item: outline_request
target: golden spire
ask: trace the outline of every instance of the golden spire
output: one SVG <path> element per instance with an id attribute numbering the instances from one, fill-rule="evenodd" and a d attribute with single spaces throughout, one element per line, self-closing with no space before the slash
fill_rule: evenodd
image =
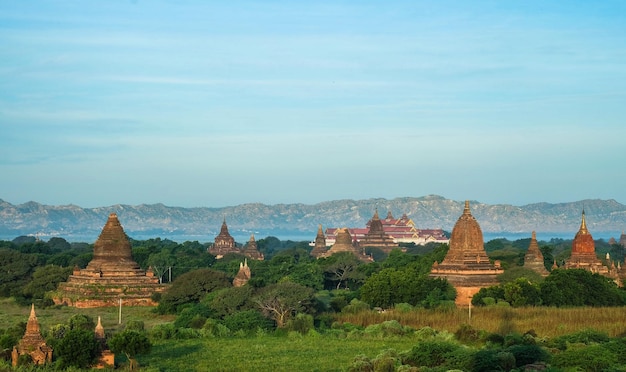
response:
<path id="1" fill-rule="evenodd" d="M 531 238 L 532 240 L 536 240 L 536 232 L 534 231 L 532 231 Z"/>
<path id="2" fill-rule="evenodd" d="M 470 211 L 469 200 L 466 200 L 465 203 L 463 214 L 468 214 L 472 213 Z"/>
<path id="3" fill-rule="evenodd" d="M 579 231 L 580 233 L 587 234 L 588 232 L 587 225 L 586 227 L 585 212 L 583 208 L 582 214 L 582 218 L 581 225 Z"/>

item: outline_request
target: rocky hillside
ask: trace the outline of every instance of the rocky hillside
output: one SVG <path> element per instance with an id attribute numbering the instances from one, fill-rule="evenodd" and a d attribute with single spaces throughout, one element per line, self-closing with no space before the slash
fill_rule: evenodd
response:
<path id="1" fill-rule="evenodd" d="M 31 202 L 15 205 L 0 199 L 0 236 L 5 237 L 24 235 L 59 236 L 69 240 L 73 237 L 97 237 L 107 219 L 109 213 L 116 212 L 129 236 L 137 235 L 156 237 L 197 236 L 199 241 L 211 241 L 218 232 L 224 217 L 232 234 L 244 235 L 253 232 L 262 238 L 264 234 L 287 235 L 311 235 L 312 240 L 319 223 L 326 227 L 364 227 L 377 208 L 382 219 L 390 210 L 396 218 L 405 213 L 414 221 L 418 228 L 441 228 L 450 231 L 463 210 L 464 202 L 447 199 L 440 196 L 431 195 L 422 197 L 408 197 L 392 199 L 338 200 L 309 205 L 301 204 L 287 204 L 269 205 L 254 203 L 221 208 L 192 208 L 170 207 L 162 204 L 144 205 L 117 205 L 95 208 L 82 208 L 76 205 L 52 206 Z M 533 230 L 546 233 L 575 233 L 579 227 L 581 212 L 584 206 L 589 228 L 592 232 L 619 231 L 626 229 L 626 206 L 614 200 L 583 200 L 574 202 L 554 204 L 540 203 L 518 206 L 502 204 L 491 205 L 471 200 L 471 210 L 485 233 L 515 232 L 529 232 Z"/>

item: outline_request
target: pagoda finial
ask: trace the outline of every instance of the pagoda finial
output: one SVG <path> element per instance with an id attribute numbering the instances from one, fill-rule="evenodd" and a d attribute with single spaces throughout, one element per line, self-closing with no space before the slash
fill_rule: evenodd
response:
<path id="1" fill-rule="evenodd" d="M 580 228 L 580 232 L 585 234 L 588 233 L 587 224 L 586 226 L 585 212 L 583 207 L 582 214 L 582 219 Z"/>
<path id="2" fill-rule="evenodd" d="M 463 213 L 466 214 L 470 214 L 470 204 L 469 200 L 466 200 L 465 203 L 464 209 Z"/>
<path id="3" fill-rule="evenodd" d="M 536 240 L 536 232 L 534 231 L 532 231 L 531 238 L 532 240 Z"/>

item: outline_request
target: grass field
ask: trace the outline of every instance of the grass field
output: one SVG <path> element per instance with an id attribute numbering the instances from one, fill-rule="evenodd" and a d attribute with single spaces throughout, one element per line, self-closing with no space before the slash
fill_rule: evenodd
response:
<path id="1" fill-rule="evenodd" d="M 550 338 L 572 333 L 585 329 L 592 329 L 606 333 L 611 337 L 626 336 L 626 307 L 616 307 L 594 308 L 590 307 L 564 308 L 539 307 L 517 308 L 497 307 L 489 307 L 471 308 L 471 319 L 468 309 L 456 309 L 445 312 L 440 312 L 422 309 L 417 309 L 407 312 L 394 311 L 378 312 L 371 311 L 354 314 L 339 314 L 337 317 L 339 321 L 365 326 L 393 319 L 397 320 L 403 325 L 417 329 L 427 326 L 439 330 L 454 332 L 463 324 L 468 324 L 477 329 L 495 333 L 526 332 L 532 329 L 538 336 Z"/>
<path id="2" fill-rule="evenodd" d="M 409 350 L 412 345 L 410 339 L 387 339 L 383 340 L 343 339 L 321 336 L 285 337 L 263 336 L 261 337 L 241 338 L 199 339 L 159 342 L 154 345 L 151 354 L 139 358 L 140 365 L 159 371 L 263 371 L 345 371 L 357 355 L 363 354 L 373 358 L 385 350 L 391 348 L 401 351 Z"/>
<path id="3" fill-rule="evenodd" d="M 57 324 L 66 323 L 71 316 L 75 314 L 82 314 L 90 316 L 95 320 L 100 316 L 104 327 L 108 331 L 114 332 L 119 329 L 123 329 L 125 322 L 132 320 L 144 321 L 146 328 L 150 328 L 156 324 L 170 322 L 174 320 L 175 316 L 171 315 L 160 315 L 153 313 L 151 307 L 122 307 L 122 325 L 119 324 L 119 307 L 84 309 L 79 309 L 71 307 L 61 306 L 63 307 L 36 308 L 36 314 L 42 330 L 47 329 L 51 326 Z M 17 305 L 14 301 L 14 299 L 0 299 L 0 329 L 7 328 L 20 322 L 27 322 L 30 311 L 30 307 L 22 307 Z"/>
<path id="4" fill-rule="evenodd" d="M 371 338 L 340 338 L 322 333 L 304 336 L 296 334 L 277 336 L 270 334 L 254 337 L 201 338 L 184 340 L 154 341 L 151 354 L 137 358 L 146 371 L 236 371 L 259 370 L 279 372 L 299 370 L 314 371 L 345 371 L 357 355 L 364 354 L 372 359 L 390 347 L 400 352 L 410 349 L 416 341 L 412 337 Z M 626 307 L 616 308 L 516 308 L 491 307 L 487 308 L 473 308 L 469 319 L 469 309 L 456 309 L 444 312 L 415 309 L 408 311 L 367 311 L 355 314 L 337 314 L 336 320 L 362 326 L 376 324 L 395 319 L 403 325 L 418 329 L 428 326 L 440 331 L 456 332 L 461 325 L 469 323 L 475 329 L 501 333 L 534 331 L 539 337 L 551 338 L 587 329 L 604 332 L 613 337 L 626 335 Z M 100 315 L 107 333 L 123 329 L 125 323 L 131 320 L 143 321 L 148 330 L 158 324 L 172 322 L 175 316 L 156 315 L 150 307 L 122 307 L 122 324 L 118 324 L 119 308 L 79 309 L 68 307 L 37 309 L 37 315 L 43 331 L 53 325 L 66 322 L 73 314 L 84 314 L 96 319 Z M 2 299 L 0 303 L 0 328 L 5 328 L 27 320 L 30 308 L 17 306 L 12 299 Z"/>

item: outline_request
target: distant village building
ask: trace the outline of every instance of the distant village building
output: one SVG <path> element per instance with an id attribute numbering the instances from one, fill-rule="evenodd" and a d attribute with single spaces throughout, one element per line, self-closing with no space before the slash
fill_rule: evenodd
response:
<path id="1" fill-rule="evenodd" d="M 470 303 L 471 299 L 480 289 L 498 284 L 497 276 L 504 272 L 498 260 L 492 265 L 485 251 L 482 230 L 470 211 L 469 201 L 466 201 L 463 213 L 456 222 L 451 234 L 449 250 L 441 263 L 435 262 L 432 267 L 430 276 L 446 278 L 450 284 L 454 286 L 457 292 L 455 303 L 459 306 L 466 306 Z"/>
<path id="2" fill-rule="evenodd" d="M 207 251 L 218 259 L 221 259 L 225 255 L 229 253 L 236 253 L 241 254 L 240 250 L 236 246 L 234 238 L 230 235 L 225 219 L 224 220 L 221 227 L 220 233 L 215 238 L 214 244 Z"/>
<path id="3" fill-rule="evenodd" d="M 151 298 L 155 292 L 164 292 L 167 286 L 159 284 L 159 280 L 150 269 L 146 271 L 142 270 L 134 260 L 131 253 L 131 245 L 115 213 L 111 213 L 100 235 L 94 245 L 94 256 L 85 269 L 80 269 L 76 267 L 66 282 L 60 283 L 53 299 L 55 303 L 84 308 L 115 306 L 121 301 L 130 306 L 155 306 L 156 304 Z"/>
<path id="4" fill-rule="evenodd" d="M 240 263 L 240 267 L 238 272 L 233 280 L 233 286 L 235 287 L 239 287 L 243 286 L 250 280 L 251 276 L 251 271 L 247 263 L 247 260 L 245 260 L 244 263 Z"/>
<path id="5" fill-rule="evenodd" d="M 257 244 L 255 240 L 254 234 L 251 234 L 250 240 L 248 241 L 244 247 L 243 251 L 243 255 L 254 260 L 260 260 L 260 261 L 264 260 L 264 256 L 258 249 Z"/>
<path id="6" fill-rule="evenodd" d="M 42 365 L 46 363 L 50 363 L 52 360 L 53 349 L 49 346 L 46 343 L 40 332 L 40 328 L 33 304 L 31 307 L 30 315 L 28 319 L 24 336 L 22 337 L 17 346 L 14 346 L 11 354 L 12 364 L 13 366 L 17 366 L 19 357 L 23 355 L 29 355 L 34 365 Z"/>
<path id="7" fill-rule="evenodd" d="M 536 237 L 536 232 L 532 230 L 531 240 L 527 251 L 524 258 L 524 263 L 523 267 L 532 270 L 545 277 L 549 275 L 549 273 L 545 266 L 543 254 L 541 253 Z"/>
<path id="8" fill-rule="evenodd" d="M 445 235 L 443 229 L 417 229 L 414 222 L 404 213 L 400 219 L 395 219 L 389 210 L 385 219 L 379 219 L 383 231 L 396 245 L 400 243 L 413 243 L 417 245 L 424 245 L 428 243 L 449 243 L 449 239 Z M 362 246 L 367 246 L 363 240 L 364 240 L 371 229 L 371 225 L 378 216 L 377 211 L 374 217 L 367 222 L 365 228 L 349 228 L 350 235 Z M 325 233 L 327 246 L 333 245 L 335 241 L 338 228 L 327 228 Z M 378 221 L 374 224 L 378 225 Z M 378 229 L 377 225 L 374 229 Z"/>
<path id="9" fill-rule="evenodd" d="M 328 248 L 326 244 L 326 238 L 324 234 L 322 228 L 322 224 L 318 225 L 318 229 L 313 248 L 310 254 L 312 256 L 318 258 L 323 256 L 328 250 Z"/>
<path id="10" fill-rule="evenodd" d="M 353 254 L 362 261 L 367 262 L 372 262 L 373 258 L 365 254 L 362 249 L 358 246 L 358 242 L 354 241 L 351 236 L 348 228 L 340 228 L 337 233 L 336 240 L 329 250 L 319 257 L 329 257 L 336 253 L 345 252 L 349 252 Z"/>

